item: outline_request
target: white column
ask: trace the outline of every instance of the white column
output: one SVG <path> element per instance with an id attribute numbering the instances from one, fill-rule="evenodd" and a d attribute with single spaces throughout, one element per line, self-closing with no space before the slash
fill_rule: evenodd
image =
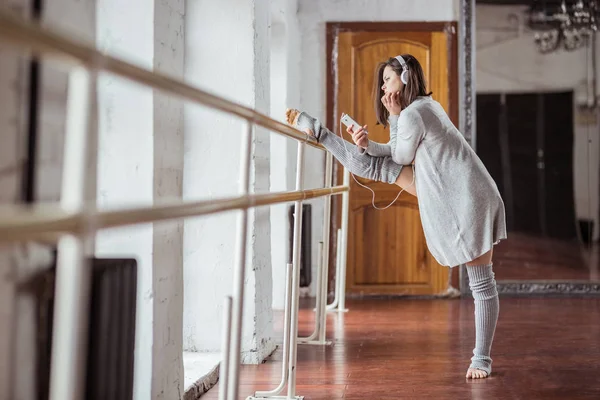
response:
<path id="1" fill-rule="evenodd" d="M 299 93 L 299 108 L 325 123 L 327 119 L 326 108 L 325 64 L 322 59 L 325 55 L 325 25 L 322 18 L 321 11 L 329 8 L 337 10 L 337 5 L 310 0 L 307 2 L 303 0 L 298 2 L 297 29 L 299 33 L 298 38 L 290 43 L 290 51 L 303 56 L 289 65 L 291 77 L 297 76 L 296 81 L 304 83 L 293 88 Z M 312 222 L 311 243 L 311 258 L 312 280 L 310 290 L 310 295 L 315 297 L 319 263 L 317 251 L 320 241 L 323 241 L 322 234 L 324 203 L 324 199 L 315 199 L 304 202 L 311 205 Z M 308 147 L 305 154 L 304 167 L 305 174 L 304 183 L 306 188 L 317 187 L 323 187 L 325 180 L 324 174 L 325 166 L 325 152 Z M 345 1 L 342 6 L 346 11 L 341 14 L 353 11 L 355 5 Z M 308 61 L 312 57 L 320 60 L 321 67 L 314 65 Z M 317 76 L 320 72 L 324 77 Z M 382 6 L 374 5 L 376 9 Z M 356 19 L 363 19 L 362 15 Z M 333 125 L 327 128 L 333 129 Z"/>
<path id="2" fill-rule="evenodd" d="M 186 13 L 186 81 L 264 113 L 269 114 L 269 50 L 268 46 L 269 2 L 256 0 L 228 0 L 219 2 L 188 2 Z M 221 344 L 223 298 L 232 293 L 236 218 L 234 212 L 185 222 L 184 258 L 184 348 L 188 351 L 219 351 Z M 237 195 L 240 174 L 239 165 L 242 120 L 195 105 L 185 104 L 185 155 L 184 198 L 189 199 L 210 198 Z M 259 363 L 275 348 L 272 339 L 272 289 L 269 208 L 262 207 L 249 213 L 249 238 L 242 339 L 242 363 Z M 270 134 L 257 128 L 254 139 L 250 178 L 251 192 L 263 193 L 269 191 L 269 152 Z"/>
<path id="3" fill-rule="evenodd" d="M 183 221 L 154 224 L 153 249 L 153 298 L 154 302 L 153 327 L 153 348 L 152 399 L 181 399 L 184 393 L 183 352 Z M 155 91 L 154 99 L 154 202 L 164 199 L 181 199 L 183 180 L 183 146 L 184 142 L 183 119 L 183 101 Z M 154 66 L 155 70 L 183 79 L 184 67 L 184 22 L 185 0 L 154 1 Z"/>
<path id="4" fill-rule="evenodd" d="M 271 117 L 283 122 L 286 108 L 291 107 L 299 107 L 300 93 L 300 82 L 298 78 L 300 73 L 300 54 L 299 49 L 300 35 L 297 17 L 297 0 L 274 0 L 271 5 L 272 11 L 270 54 L 271 54 L 270 76 L 271 90 Z M 273 274 L 273 308 L 282 310 L 284 306 L 284 300 L 286 265 L 291 262 L 289 237 L 291 229 L 291 225 L 289 221 L 289 210 L 291 203 L 271 206 L 271 239 Z M 282 136 L 272 135 L 270 145 L 271 191 L 294 190 L 296 167 L 296 142 Z"/>

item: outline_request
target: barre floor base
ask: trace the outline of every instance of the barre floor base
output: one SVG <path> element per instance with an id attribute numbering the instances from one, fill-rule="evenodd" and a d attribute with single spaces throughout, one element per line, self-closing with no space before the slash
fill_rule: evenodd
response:
<path id="1" fill-rule="evenodd" d="M 466 381 L 465 376 L 474 343 L 473 300 L 466 298 L 453 300 L 357 299 L 348 300 L 347 305 L 353 312 L 328 314 L 327 338 L 335 343 L 331 346 L 298 346 L 298 363 L 297 394 L 307 400 L 354 399 L 479 399 L 483 400 L 506 399 L 600 399 L 600 381 L 596 378 L 600 366 L 600 298 L 501 298 L 499 322 L 492 355 L 494 360 L 492 376 L 488 379 Z M 241 367 L 240 399 L 245 399 L 258 390 L 271 390 L 277 386 L 281 377 L 281 351 L 277 350 L 263 365 Z M 306 304 L 300 315 L 300 334 L 307 335 L 313 328 L 314 311 Z M 219 384 L 202 396 L 203 400 L 217 400 Z M 280 331 L 280 317 L 276 316 L 276 329 Z"/>

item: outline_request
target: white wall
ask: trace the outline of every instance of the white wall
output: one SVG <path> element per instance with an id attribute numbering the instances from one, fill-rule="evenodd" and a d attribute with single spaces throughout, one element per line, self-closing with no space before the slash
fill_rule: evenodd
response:
<path id="1" fill-rule="evenodd" d="M 99 157 L 98 204 L 102 208 L 159 203 L 164 199 L 175 200 L 182 198 L 183 152 L 183 105 L 181 100 L 162 93 L 104 73 L 99 79 Z M 182 328 L 183 322 L 183 223 L 171 221 L 103 231 L 98 234 L 97 255 L 111 257 L 119 256 L 136 258 L 138 263 L 138 279 L 134 392 L 135 399 L 181 398 L 183 394 Z M 121 1 L 98 0 L 98 47 L 106 52 L 143 67 L 182 78 L 184 65 L 184 0 L 165 0 L 152 2 L 136 0 L 124 7 Z"/>
<path id="2" fill-rule="evenodd" d="M 265 113 L 269 114 L 269 3 L 260 1 L 228 0 L 223 2 L 189 2 L 186 13 L 186 80 L 190 83 Z M 221 344 L 222 320 L 222 307 L 225 295 L 232 294 L 236 235 L 236 212 L 185 221 L 184 262 L 185 285 L 184 290 L 184 348 L 189 351 L 219 351 Z M 240 151 L 243 123 L 240 119 L 191 104 L 185 104 L 185 159 L 184 196 L 187 200 L 212 198 L 237 195 L 240 172 Z M 249 243 L 246 276 L 242 346 L 244 363 L 259 363 L 274 349 L 271 337 L 272 325 L 272 299 L 270 225 L 269 208 L 261 207 L 249 213 Z M 251 191 L 262 193 L 269 191 L 269 162 L 270 134 L 257 128 L 252 150 Z"/>
<path id="3" fill-rule="evenodd" d="M 98 81 L 99 121 L 98 176 L 98 205 L 101 209 L 126 205 L 151 204 L 153 199 L 153 90 L 107 74 L 101 74 Z M 101 231 L 97 236 L 96 254 L 100 257 L 134 257 L 137 261 L 137 294 L 134 393 L 134 399 L 151 399 L 152 385 L 153 298 L 152 288 L 153 238 L 152 223 L 130 227 Z M 152 68 L 154 52 L 154 7 L 145 0 L 134 0 L 125 8 L 119 0 L 99 0 L 97 20 L 98 33 L 97 46 L 109 54 L 120 57 L 146 68 Z"/>
<path id="4" fill-rule="evenodd" d="M 456 21 L 459 14 L 459 0 L 303 0 L 298 2 L 298 12 L 301 36 L 300 52 L 301 56 L 300 68 L 293 71 L 298 74 L 296 80 L 301 83 L 299 103 L 288 102 L 289 106 L 299 108 L 320 119 L 324 122 L 326 118 L 326 41 L 325 22 L 340 22 L 359 21 L 363 22 L 384 21 L 402 22 L 413 21 Z M 306 153 L 305 172 L 305 188 L 323 187 L 324 182 L 324 154 L 317 149 L 308 149 Z M 308 203 L 313 204 L 312 215 L 312 246 L 313 282 L 311 292 L 314 296 L 317 261 L 318 242 L 322 240 L 323 208 L 323 199 L 315 199 Z"/>
<path id="5" fill-rule="evenodd" d="M 273 271 L 273 309 L 283 309 L 284 304 L 285 278 L 285 267 L 288 258 L 289 244 L 287 238 L 289 234 L 289 224 L 287 216 L 288 203 L 271 206 L 271 256 Z M 273 21 L 271 28 L 271 117 L 280 120 L 285 111 L 287 85 L 286 84 L 287 71 L 286 64 L 286 25 L 280 21 Z M 286 171 L 288 165 L 287 146 L 289 139 L 273 134 L 270 143 L 270 152 L 271 184 L 270 191 L 284 191 L 291 190 L 293 183 L 288 181 Z"/>
<path id="6" fill-rule="evenodd" d="M 541 54 L 535 46 L 534 33 L 524 26 L 526 6 L 498 6 L 480 5 L 476 7 L 477 39 L 477 54 L 476 58 L 477 92 L 482 93 L 490 92 L 499 93 L 558 91 L 575 91 L 573 100 L 586 102 L 588 98 L 587 77 L 591 71 L 591 51 L 585 48 L 570 52 L 561 50 L 548 54 Z M 594 219 L 595 232 L 594 237 L 598 238 L 600 229 L 598 220 L 599 206 L 598 190 L 600 183 L 598 175 L 600 164 L 598 134 L 600 127 L 599 123 L 591 124 L 577 123 L 577 109 L 574 103 L 574 168 L 575 204 L 577 217 Z M 600 50 L 600 41 L 596 40 L 596 48 Z M 479 136 L 486 132 L 478 132 Z M 594 90 L 588 90 L 591 95 Z"/>
<path id="7" fill-rule="evenodd" d="M 476 8 L 477 72 L 477 93 L 494 92 L 529 92 L 549 90 L 572 90 L 585 83 L 588 70 L 585 47 L 571 52 L 562 50 L 547 54 L 541 54 L 537 49 L 534 42 L 534 32 L 525 27 L 527 6 L 503 6 L 479 5 Z M 512 15 L 521 18 L 519 22 L 508 17 Z"/>

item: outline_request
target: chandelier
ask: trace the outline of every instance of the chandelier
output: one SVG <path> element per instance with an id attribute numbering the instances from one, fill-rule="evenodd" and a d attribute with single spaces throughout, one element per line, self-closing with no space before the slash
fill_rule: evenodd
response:
<path id="1" fill-rule="evenodd" d="M 528 12 L 528 26 L 535 31 L 535 43 L 540 53 L 548 53 L 556 50 L 561 47 L 569 51 L 575 50 L 587 44 L 588 38 L 597 31 L 597 22 L 600 18 L 600 0 L 534 0 Z"/>

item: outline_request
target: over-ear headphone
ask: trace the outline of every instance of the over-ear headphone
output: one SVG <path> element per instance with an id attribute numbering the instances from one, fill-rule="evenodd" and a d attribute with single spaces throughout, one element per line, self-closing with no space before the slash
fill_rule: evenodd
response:
<path id="1" fill-rule="evenodd" d="M 400 63 L 403 71 L 402 72 L 400 76 L 401 81 L 406 85 L 408 82 L 408 72 L 409 70 L 407 65 L 405 61 L 402 56 L 399 55 L 395 57 Z"/>

